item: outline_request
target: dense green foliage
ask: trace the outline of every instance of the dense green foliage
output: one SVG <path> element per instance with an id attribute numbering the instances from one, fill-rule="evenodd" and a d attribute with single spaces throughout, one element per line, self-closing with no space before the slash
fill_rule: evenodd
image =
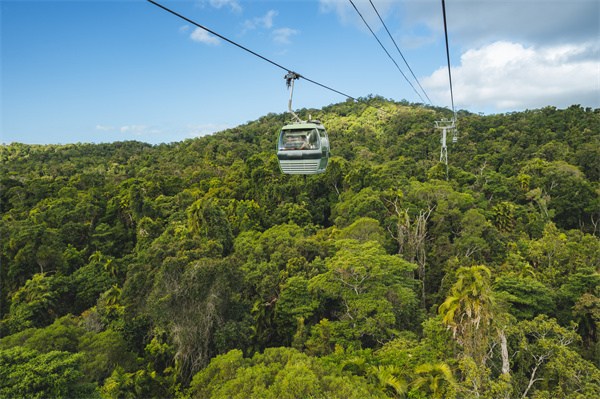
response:
<path id="1" fill-rule="evenodd" d="M 322 120 L 330 135 L 333 157 L 325 174 L 305 177 L 280 174 L 275 153 L 275 139 L 287 115 L 270 114 L 245 125 L 202 138 L 155 146 L 136 142 L 34 146 L 15 143 L 2 147 L 0 179 L 1 292 L 0 397 L 386 397 L 485 397 L 600 397 L 600 111 L 573 106 L 564 110 L 553 108 L 486 116 L 459 112 L 459 142 L 449 145 L 449 166 L 439 163 L 440 143 L 434 122 L 450 115 L 450 111 L 370 97 L 297 113 Z"/>

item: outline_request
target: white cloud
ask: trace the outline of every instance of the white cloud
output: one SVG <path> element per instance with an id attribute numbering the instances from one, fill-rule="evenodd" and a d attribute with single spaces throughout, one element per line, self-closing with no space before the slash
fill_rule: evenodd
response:
<path id="1" fill-rule="evenodd" d="M 221 42 L 220 41 L 217 37 L 211 35 L 206 31 L 205 30 L 200 28 L 196 28 L 192 34 L 190 36 L 191 39 L 197 42 L 199 42 L 204 43 L 208 45 L 217 45 Z"/>
<path id="2" fill-rule="evenodd" d="M 204 136 L 220 131 L 235 127 L 234 125 L 228 125 L 224 124 L 220 125 L 214 124 L 201 124 L 197 125 L 187 125 L 188 132 L 188 136 L 193 137 L 200 137 Z"/>
<path id="3" fill-rule="evenodd" d="M 327 13 L 332 12 L 336 13 L 340 19 L 342 23 L 346 24 L 349 21 L 350 11 L 354 12 L 349 2 L 342 2 L 338 0 L 319 0 L 319 11 L 323 13 Z"/>
<path id="4" fill-rule="evenodd" d="M 242 8 L 238 1 L 234 0 L 209 0 L 208 3 L 214 8 L 221 9 L 219 8 L 226 7 L 230 7 L 232 11 L 239 13 L 242 11 Z M 205 2 L 204 0 L 203 3 Z"/>
<path id="5" fill-rule="evenodd" d="M 274 24 L 273 22 L 274 18 L 278 15 L 278 12 L 274 10 L 270 10 L 262 17 L 254 18 L 250 20 L 246 20 L 242 25 L 244 29 L 243 30 L 242 34 L 245 34 L 247 31 L 252 30 L 259 28 L 272 29 Z M 285 44 L 289 44 L 291 43 L 289 39 L 290 36 L 299 33 L 299 31 L 289 28 L 280 28 L 272 31 L 272 36 L 274 41 L 278 43 Z"/>
<path id="6" fill-rule="evenodd" d="M 565 107 L 575 104 L 598 107 L 599 76 L 600 64 L 599 59 L 588 55 L 597 51 L 597 45 L 557 45 L 538 48 L 534 47 L 526 47 L 521 44 L 500 41 L 479 48 L 466 51 L 461 57 L 461 65 L 452 68 L 453 93 L 456 107 L 473 110 L 493 107 L 495 112 L 543 107 L 549 105 Z M 447 67 L 443 67 L 435 71 L 432 75 L 421 80 L 425 89 L 436 104 L 450 106 L 450 99 Z"/>
<path id="7" fill-rule="evenodd" d="M 242 25 L 244 29 L 242 34 L 245 34 L 248 30 L 252 30 L 258 27 L 269 29 L 273 28 L 273 18 L 278 15 L 278 12 L 274 10 L 270 10 L 262 17 L 257 17 L 250 20 L 246 20 Z"/>
<path id="8" fill-rule="evenodd" d="M 131 133 L 137 135 L 153 134 L 160 133 L 160 131 L 158 130 L 149 130 L 147 126 L 141 125 L 131 125 L 129 126 L 123 126 L 119 129 L 121 133 Z"/>
<path id="9" fill-rule="evenodd" d="M 257 23 L 257 24 L 263 26 L 268 29 L 272 28 L 273 24 L 273 18 L 278 15 L 278 12 L 274 10 L 270 10 L 264 17 L 260 18 L 254 18 Z"/>
<path id="10" fill-rule="evenodd" d="M 280 29 L 275 30 L 271 33 L 273 33 L 274 41 L 283 44 L 289 44 L 291 43 L 289 39 L 290 36 L 299 33 L 298 31 L 290 28 L 282 28 Z"/>

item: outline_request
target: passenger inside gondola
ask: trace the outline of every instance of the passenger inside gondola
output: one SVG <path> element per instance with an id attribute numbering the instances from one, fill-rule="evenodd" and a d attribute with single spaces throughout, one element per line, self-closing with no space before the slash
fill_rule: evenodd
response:
<path id="1" fill-rule="evenodd" d="M 305 135 L 301 135 L 300 137 L 300 141 L 299 143 L 300 145 L 298 149 L 302 150 L 303 149 L 307 149 L 309 148 L 307 140 Z"/>
<path id="2" fill-rule="evenodd" d="M 283 149 L 286 150 L 292 150 L 296 149 L 296 141 L 295 141 L 293 136 L 292 135 L 288 135 L 286 138 L 286 140 L 283 144 Z"/>

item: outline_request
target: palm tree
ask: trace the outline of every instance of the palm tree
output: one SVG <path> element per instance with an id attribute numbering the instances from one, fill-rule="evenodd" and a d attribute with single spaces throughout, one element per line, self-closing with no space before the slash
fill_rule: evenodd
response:
<path id="1" fill-rule="evenodd" d="M 118 305 L 118 301 L 119 301 L 121 293 L 121 289 L 118 286 L 118 284 L 114 284 L 106 293 L 106 304 L 109 306 L 113 306 Z"/>
<path id="2" fill-rule="evenodd" d="M 401 377 L 402 371 L 399 367 L 392 365 L 385 366 L 372 366 L 368 369 L 372 377 L 370 378 L 375 381 L 375 386 L 381 391 L 396 398 L 406 395 L 408 391 L 408 383 Z"/>
<path id="3" fill-rule="evenodd" d="M 126 373 L 121 366 L 117 366 L 110 377 L 106 379 L 104 385 L 100 390 L 103 396 L 117 398 L 137 398 L 147 396 L 150 387 L 149 380 L 152 377 L 144 370 L 140 370 L 134 373 Z"/>
<path id="4" fill-rule="evenodd" d="M 188 225 L 189 231 L 196 235 L 204 235 L 204 230 L 203 228 L 206 223 L 203 212 L 205 204 L 203 200 L 197 200 L 187 209 L 188 219 Z"/>
<path id="5" fill-rule="evenodd" d="M 113 259 L 109 258 L 106 258 L 106 261 L 104 265 L 104 269 L 108 272 L 111 277 L 116 277 L 117 275 L 117 267 L 116 263 L 113 263 Z"/>
<path id="6" fill-rule="evenodd" d="M 443 321 L 453 333 L 458 343 L 463 347 L 466 356 L 470 356 L 477 361 L 484 361 L 487 350 L 488 327 L 491 323 L 493 315 L 494 297 L 490 284 L 491 272 L 487 267 L 480 265 L 471 267 L 461 267 L 456 271 L 457 280 L 451 289 L 451 294 L 439 308 L 439 313 L 443 315 Z"/>
<path id="7" fill-rule="evenodd" d="M 419 376 L 410 384 L 425 392 L 433 398 L 440 398 L 444 397 L 448 389 L 453 389 L 456 384 L 450 368 L 446 363 L 441 362 L 436 364 L 425 363 L 415 368 L 414 373 Z"/>
<path id="8" fill-rule="evenodd" d="M 509 202 L 502 202 L 496 206 L 491 209 L 494 215 L 496 228 L 501 232 L 511 232 L 515 225 L 514 213 L 516 208 L 515 205 Z"/>
<path id="9" fill-rule="evenodd" d="M 104 257 L 101 252 L 97 250 L 93 253 L 92 253 L 88 259 L 91 262 L 102 262 L 104 259 Z"/>
<path id="10" fill-rule="evenodd" d="M 345 361 L 342 370 L 349 371 L 354 374 L 364 377 L 382 392 L 395 398 L 401 397 L 405 396 L 408 391 L 408 383 L 401 377 L 404 373 L 403 369 L 395 365 L 375 366 L 368 363 L 365 358 L 359 357 L 355 357 Z"/>
<path id="11" fill-rule="evenodd" d="M 101 391 L 106 397 L 135 398 L 135 389 L 134 373 L 126 373 L 123 367 L 117 366 L 110 377 L 106 379 Z"/>

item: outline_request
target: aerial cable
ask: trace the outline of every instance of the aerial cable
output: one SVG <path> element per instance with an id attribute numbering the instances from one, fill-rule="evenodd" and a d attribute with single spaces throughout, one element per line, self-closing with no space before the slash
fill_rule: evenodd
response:
<path id="1" fill-rule="evenodd" d="M 383 49 L 396 66 L 402 75 L 422 101 L 425 102 L 423 98 L 415 88 L 413 85 L 402 71 L 396 62 L 393 58 L 389 53 L 385 47 L 381 42 L 368 24 L 365 19 L 357 8 L 352 0 L 349 0 L 352 5 L 363 21 L 372 34 Z"/>
<path id="2" fill-rule="evenodd" d="M 440 156 L 440 162 L 445 162 L 446 166 L 446 180 L 448 180 L 448 168 L 447 145 L 447 131 L 449 130 L 452 134 L 452 139 L 453 143 L 457 143 L 456 112 L 454 104 L 452 83 L 450 63 L 449 49 L 447 27 L 446 19 L 445 2 L 446 1 L 442 0 L 442 6 L 444 26 L 445 38 L 446 45 L 449 80 L 452 109 L 454 115 L 453 119 L 449 121 L 443 117 L 441 121 L 436 121 L 436 128 L 442 129 L 442 135 L 441 144 L 442 144 Z"/>
<path id="3" fill-rule="evenodd" d="M 158 3 L 152 0 L 146 0 L 151 3 L 176 16 L 218 37 L 233 45 L 250 53 L 284 70 L 288 73 L 292 73 L 292 70 L 285 67 L 241 45 L 197 23 Z M 314 84 L 341 95 L 358 102 L 365 102 L 327 86 L 294 72 L 298 76 Z M 387 111 L 371 105 L 367 104 L 369 106 L 380 110 L 387 113 Z"/>
<path id="4" fill-rule="evenodd" d="M 442 0 L 442 5 L 443 17 L 444 25 L 445 39 L 447 54 L 448 71 L 449 77 L 449 81 L 451 98 L 452 108 L 454 114 L 454 118 L 456 121 L 456 112 L 454 104 L 453 93 L 452 81 L 450 63 L 449 49 L 448 38 L 446 18 L 445 4 L 445 0 Z"/>
<path id="5" fill-rule="evenodd" d="M 284 70 L 289 71 L 288 69 L 260 55 L 232 41 L 193 21 L 152 0 L 146 0 L 153 4 L 190 23 L 218 37 L 246 51 Z"/>
<path id="6" fill-rule="evenodd" d="M 429 101 L 430 105 L 433 105 L 431 100 L 421 85 L 419 81 L 412 70 L 404 56 L 400 50 L 394 39 L 380 15 L 372 1 L 373 0 L 369 0 L 372 6 L 389 36 L 405 63 L 412 75 L 415 80 Z"/>

